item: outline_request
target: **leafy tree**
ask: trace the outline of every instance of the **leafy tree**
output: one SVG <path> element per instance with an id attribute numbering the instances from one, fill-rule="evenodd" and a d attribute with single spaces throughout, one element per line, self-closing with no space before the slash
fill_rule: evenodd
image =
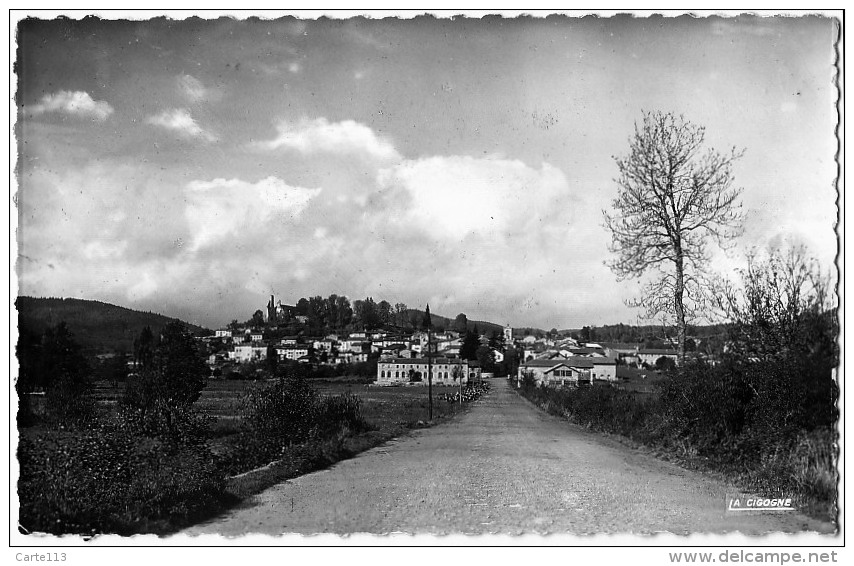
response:
<path id="1" fill-rule="evenodd" d="M 325 299 L 318 295 L 309 298 L 309 311 L 307 316 L 309 317 L 309 325 L 314 332 L 318 332 L 320 331 L 328 326 L 328 305 Z"/>
<path id="2" fill-rule="evenodd" d="M 17 351 L 20 363 L 18 380 L 16 386 L 21 402 L 19 421 L 28 422 L 31 417 L 28 394 L 37 391 L 44 391 L 46 395 L 46 408 L 48 418 L 56 424 L 70 424 L 84 421 L 93 416 L 94 406 L 88 396 L 91 386 L 89 377 L 90 367 L 78 344 L 64 322 L 60 322 L 56 326 L 47 328 L 39 338 L 25 329 L 20 334 Z"/>
<path id="3" fill-rule="evenodd" d="M 270 343 L 267 347 L 266 358 L 265 363 L 268 370 L 271 376 L 275 376 L 277 372 L 278 366 L 278 354 L 274 344 Z"/>
<path id="4" fill-rule="evenodd" d="M 117 386 L 119 382 L 125 382 L 129 373 L 128 366 L 128 355 L 124 353 L 119 353 L 105 363 L 106 377 L 114 386 Z"/>
<path id="5" fill-rule="evenodd" d="M 424 316 L 421 323 L 421 328 L 426 331 L 430 330 L 432 327 L 432 321 L 430 311 L 429 304 L 427 304 Z"/>
<path id="6" fill-rule="evenodd" d="M 394 305 L 395 323 L 400 326 L 405 325 L 407 321 L 405 319 L 405 314 L 408 309 L 407 305 L 401 302 Z"/>
<path id="7" fill-rule="evenodd" d="M 263 312 L 259 309 L 253 313 L 253 317 L 249 320 L 247 325 L 254 328 L 260 328 L 265 325 L 264 316 Z"/>
<path id="8" fill-rule="evenodd" d="M 463 313 L 459 313 L 456 317 L 453 324 L 452 329 L 453 330 L 460 333 L 465 333 L 467 330 L 467 316 Z"/>
<path id="9" fill-rule="evenodd" d="M 371 297 L 368 297 L 364 300 L 357 300 L 353 302 L 354 322 L 362 328 L 366 330 L 372 330 L 378 328 L 381 322 L 378 312 L 377 305 Z"/>
<path id="10" fill-rule="evenodd" d="M 340 296 L 333 294 L 327 300 L 327 309 L 329 313 L 329 324 L 337 329 L 342 329 L 352 322 L 353 313 L 349 299 L 345 296 Z"/>
<path id="11" fill-rule="evenodd" d="M 489 347 L 493 349 L 504 353 L 507 346 L 503 333 L 494 330 L 491 335 L 489 341 Z"/>
<path id="12" fill-rule="evenodd" d="M 481 346 L 477 334 L 473 331 L 468 331 L 465 335 L 464 339 L 460 348 L 460 358 L 466 360 L 473 360 L 477 359 L 477 349 Z"/>
<path id="13" fill-rule="evenodd" d="M 295 306 L 295 311 L 297 315 L 306 316 L 310 316 L 310 310 L 309 301 L 304 298 L 300 298 Z"/>
<path id="14" fill-rule="evenodd" d="M 198 400 L 206 383 L 208 368 L 197 349 L 196 342 L 181 322 L 171 322 L 164 327 L 150 365 L 144 365 L 126 385 L 124 403 L 132 411 L 128 416 L 130 420 L 153 432 L 167 432 L 174 437 L 182 433 L 195 431 L 196 423 L 190 407 Z"/>
<path id="15" fill-rule="evenodd" d="M 649 112 L 644 114 L 642 126 L 636 125 L 628 156 L 615 159 L 619 172 L 617 197 L 613 202 L 613 212 L 603 211 L 612 239 L 609 250 L 617 256 L 608 265 L 620 279 L 639 277 L 651 270 L 657 272 L 658 277 L 646 285 L 641 297 L 631 304 L 645 309 L 648 319 L 659 315 L 675 318 L 678 332 L 678 354 L 680 361 L 684 361 L 686 324 L 703 300 L 703 274 L 708 261 L 708 243 L 710 238 L 723 246 L 739 233 L 741 218 L 736 201 L 742 190 L 733 188 L 732 164 L 743 154 L 733 149 L 724 155 L 710 148 L 703 152 L 705 129 L 671 113 Z"/>
<path id="16" fill-rule="evenodd" d="M 135 365 L 139 368 L 149 368 L 153 362 L 155 346 L 155 339 L 150 327 L 146 325 L 141 332 L 139 337 L 134 342 L 134 359 Z M 232 322 L 236 324 L 236 320 Z"/>
<path id="17" fill-rule="evenodd" d="M 477 360 L 480 364 L 483 371 L 492 372 L 495 364 L 494 355 L 492 349 L 487 346 L 480 345 L 476 350 L 475 355 Z"/>
<path id="18" fill-rule="evenodd" d="M 392 307 L 390 303 L 384 300 L 383 300 L 378 303 L 377 308 L 377 315 L 379 319 L 380 324 L 384 326 L 389 325 L 391 321 Z"/>

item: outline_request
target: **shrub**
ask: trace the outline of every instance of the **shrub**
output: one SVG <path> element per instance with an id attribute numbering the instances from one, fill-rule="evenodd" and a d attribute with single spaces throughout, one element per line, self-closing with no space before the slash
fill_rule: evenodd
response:
<path id="1" fill-rule="evenodd" d="M 44 419 L 50 424 L 57 426 L 85 426 L 95 420 L 97 416 L 95 400 L 90 396 L 91 388 L 88 381 L 83 383 L 78 380 L 60 377 L 49 386 L 45 394 L 46 402 Z"/>
<path id="2" fill-rule="evenodd" d="M 306 440 L 311 434 L 317 420 L 318 402 L 318 393 L 302 378 L 293 378 L 291 379 L 280 379 L 271 384 L 263 386 L 250 393 L 248 400 L 248 420 L 255 432 L 276 442 L 289 443 L 297 443 Z"/>
<path id="3" fill-rule="evenodd" d="M 21 471 L 18 487 L 20 502 L 20 523 L 27 532 L 70 533 L 109 533 L 126 534 L 148 532 L 158 524 L 179 524 L 204 514 L 224 493 L 224 479 L 217 471 L 211 454 L 203 447 L 138 437 L 121 430 L 101 427 L 97 429 L 33 434 L 21 437 L 18 454 Z"/>
<path id="4" fill-rule="evenodd" d="M 361 408 L 361 399 L 355 395 L 347 393 L 338 396 L 322 397 L 318 404 L 316 433 L 323 438 L 331 437 L 343 430 L 358 433 L 368 429 L 368 425 L 363 418 Z"/>
<path id="5" fill-rule="evenodd" d="M 531 391 L 535 389 L 537 384 L 533 371 L 527 371 L 523 372 L 522 379 L 520 385 L 521 389 L 526 392 Z"/>
<path id="6" fill-rule="evenodd" d="M 272 462 L 297 445 L 313 445 L 330 439 L 370 430 L 370 426 L 363 418 L 360 398 L 351 394 L 325 397 L 319 395 L 303 378 L 279 379 L 274 383 L 260 387 L 251 393 L 246 400 L 247 421 L 252 430 L 240 435 L 232 449 L 228 450 L 221 462 L 221 469 L 227 473 L 238 473 Z"/>

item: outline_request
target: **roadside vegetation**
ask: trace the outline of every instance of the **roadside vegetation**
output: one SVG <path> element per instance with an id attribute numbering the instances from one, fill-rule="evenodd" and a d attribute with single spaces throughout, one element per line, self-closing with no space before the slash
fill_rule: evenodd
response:
<path id="1" fill-rule="evenodd" d="M 752 259 L 740 286 L 721 285 L 719 305 L 732 322 L 723 361 L 715 365 L 694 359 L 658 378 L 651 394 L 605 385 L 574 389 L 537 387 L 532 376 L 525 376 L 518 385 L 520 393 L 545 410 L 591 429 L 625 436 L 687 466 L 721 472 L 745 489 L 769 496 L 792 496 L 808 514 L 836 521 L 838 436 L 836 431 L 838 387 L 833 373 L 838 364 L 838 322 L 835 310 L 828 307 L 827 285 L 816 264 L 806 259 L 803 250 L 771 253 L 765 260 Z"/>
<path id="2" fill-rule="evenodd" d="M 22 533 L 83 534 L 114 533 L 124 535 L 147 533 L 166 534 L 213 515 L 280 481 L 325 467 L 411 430 L 440 422 L 466 407 L 458 403 L 438 402 L 439 397 L 452 398 L 460 392 L 453 387 L 434 387 L 434 421 L 427 423 L 427 391 L 424 387 L 382 388 L 365 386 L 361 377 L 307 380 L 303 371 L 289 371 L 294 366 L 284 365 L 274 375 L 263 369 L 254 380 L 207 380 L 208 371 L 187 328 L 179 323 L 168 324 L 158 336 L 145 329 L 135 342 L 136 373 L 108 377 L 94 370 L 63 322 L 39 335 L 23 332 L 17 349 L 21 370 L 16 386 L 19 394 L 18 490 L 20 505 L 19 527 Z"/>

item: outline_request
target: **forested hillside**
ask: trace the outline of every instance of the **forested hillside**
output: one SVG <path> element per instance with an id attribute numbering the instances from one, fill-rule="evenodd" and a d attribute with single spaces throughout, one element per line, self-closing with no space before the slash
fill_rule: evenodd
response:
<path id="1" fill-rule="evenodd" d="M 150 312 L 141 312 L 110 304 L 97 301 L 69 298 L 48 298 L 18 297 L 16 301 L 19 331 L 40 334 L 47 328 L 64 321 L 78 343 L 87 350 L 98 353 L 103 352 L 132 352 L 133 342 L 145 326 L 149 326 L 156 336 L 167 323 L 177 319 Z M 187 324 L 191 331 L 197 332 L 205 331 L 201 327 Z"/>

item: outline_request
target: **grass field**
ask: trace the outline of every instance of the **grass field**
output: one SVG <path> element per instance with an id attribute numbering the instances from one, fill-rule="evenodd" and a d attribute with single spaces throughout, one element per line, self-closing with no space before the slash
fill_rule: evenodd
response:
<path id="1" fill-rule="evenodd" d="M 438 423 L 461 410 L 460 405 L 437 400 L 440 394 L 457 392 L 458 388 L 446 386 L 433 386 L 433 423 L 428 422 L 428 392 L 426 386 L 380 387 L 341 380 L 310 380 L 311 385 L 321 394 L 331 396 L 347 393 L 357 395 L 362 401 L 362 413 L 365 419 L 384 436 L 401 434 L 407 430 Z M 212 448 L 216 453 L 224 449 L 230 437 L 248 429 L 244 419 L 247 395 L 254 388 L 264 385 L 264 381 L 230 380 L 210 380 L 195 405 L 195 409 L 204 412 L 215 419 L 212 428 Z M 108 412 L 115 407 L 123 392 L 123 385 L 98 382 L 93 392 L 101 407 Z"/>

